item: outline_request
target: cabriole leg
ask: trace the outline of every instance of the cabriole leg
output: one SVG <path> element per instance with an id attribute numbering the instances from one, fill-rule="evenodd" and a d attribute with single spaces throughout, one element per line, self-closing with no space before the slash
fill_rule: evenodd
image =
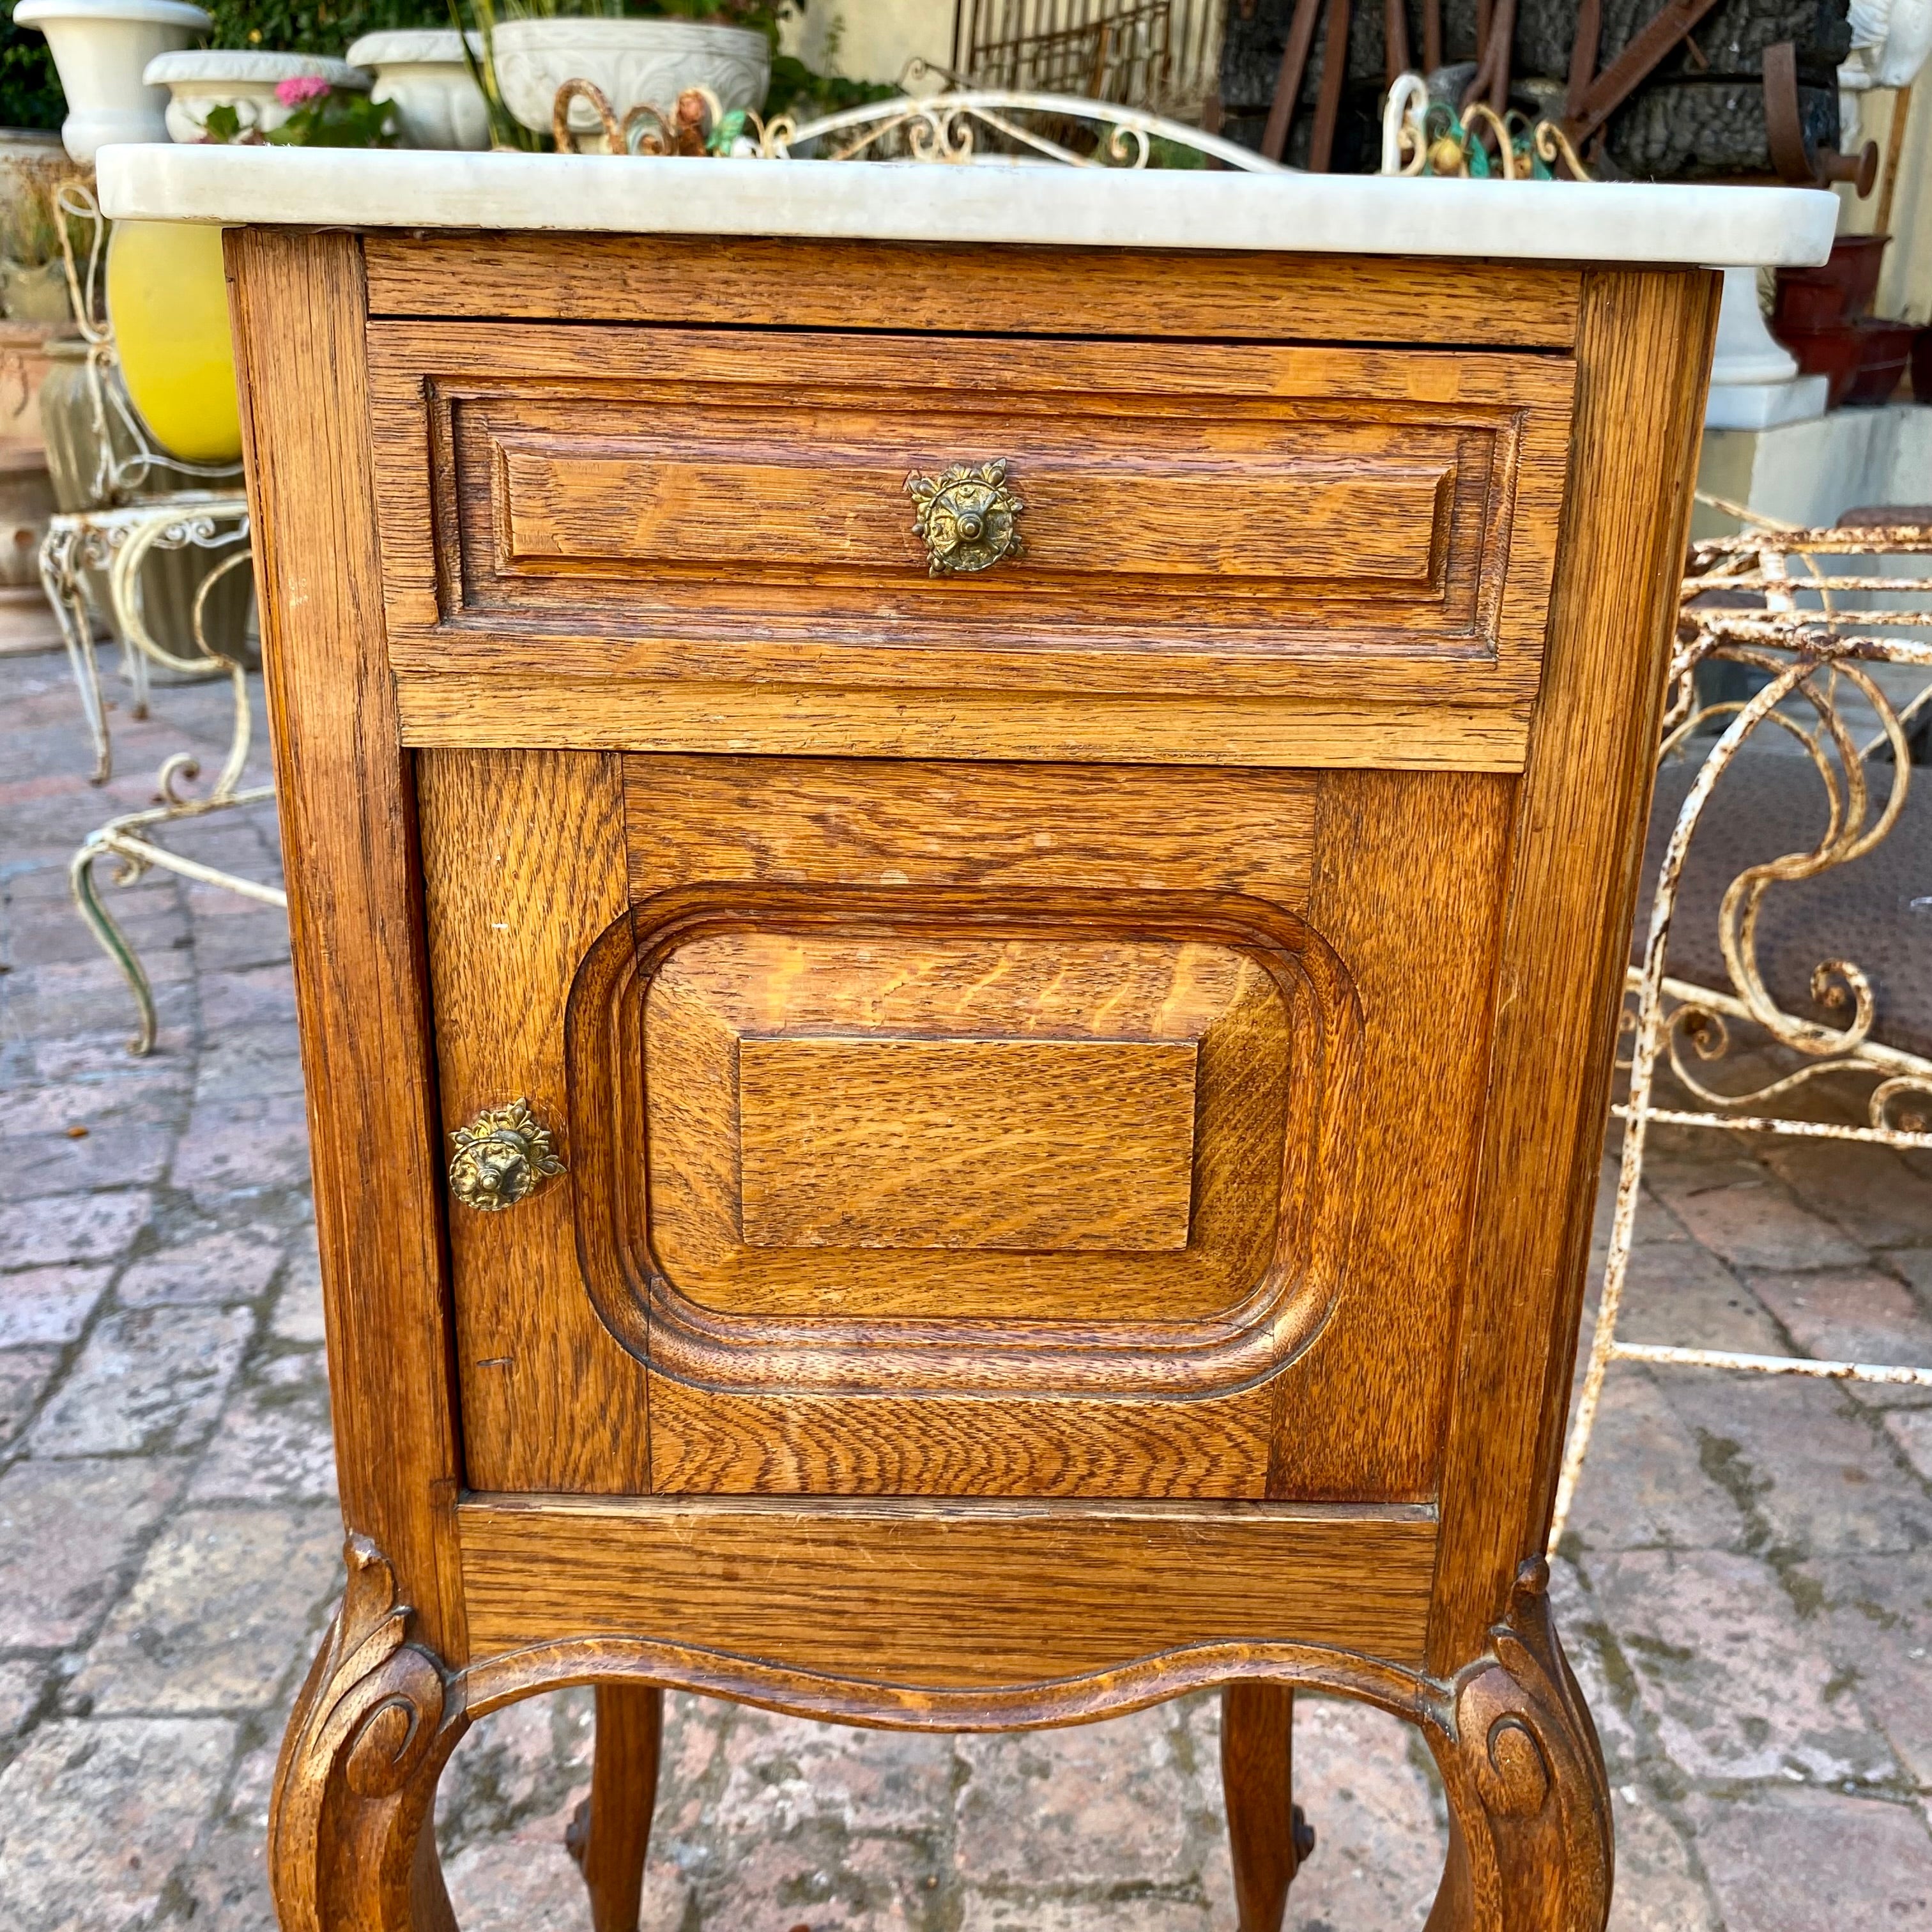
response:
<path id="1" fill-rule="evenodd" d="M 1222 1691 L 1221 1759 L 1239 1932 L 1280 1932 L 1288 1888 L 1300 1863 L 1314 1848 L 1314 1833 L 1292 1798 L 1292 1744 L 1294 1690 L 1289 1685 L 1257 1682 L 1229 1684 Z"/>
<path id="2" fill-rule="evenodd" d="M 1613 1862 L 1609 1791 L 1594 1725 L 1558 1641 L 1546 1605 L 1547 1565 L 1540 1561 L 1524 1566 L 1513 1594 L 1508 1621 L 1492 1630 L 1492 1654 L 1468 1666 L 1448 1687 L 1443 1706 L 1424 1717 L 1424 1728 L 1444 1783 L 1451 1820 L 1448 1862 L 1426 1932 L 1603 1932 L 1609 1912 Z"/>
<path id="3" fill-rule="evenodd" d="M 566 1835 L 568 1848 L 580 1867 L 590 1894 L 593 1932 L 638 1932 L 644 1868 L 658 1782 L 662 1723 L 662 1692 L 653 1688 L 612 1682 L 597 1686 L 591 1794 L 580 1807 Z"/>
<path id="4" fill-rule="evenodd" d="M 429 1650 L 406 1641 L 411 1609 L 398 1603 L 391 1567 L 367 1539 L 352 1534 L 345 1550 L 349 1574 L 344 1603 L 304 1684 L 283 1744 L 270 1814 L 270 1880 L 281 1932 L 457 1932 L 436 1852 L 432 1826 L 436 1778 L 468 1724 L 460 1691 Z"/>

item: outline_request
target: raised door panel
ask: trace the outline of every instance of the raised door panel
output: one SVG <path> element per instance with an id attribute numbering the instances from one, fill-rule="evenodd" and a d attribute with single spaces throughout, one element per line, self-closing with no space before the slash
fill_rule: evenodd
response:
<path id="1" fill-rule="evenodd" d="M 506 1214 L 451 1209 L 468 1480 L 494 1491 L 1427 1501 L 1433 1493 L 1466 1256 L 1508 782 L 1483 777 L 470 752 L 426 758 L 419 778 L 446 1126 L 522 1096 L 555 1129 L 568 1173 Z"/>
<path id="2" fill-rule="evenodd" d="M 1425 1499 L 1432 1492 L 1469 1208 L 1508 783 L 1483 778 L 639 757 L 626 760 L 634 923 L 581 986 L 572 1070 L 579 1142 L 635 1136 L 582 1243 L 600 1308 L 651 1360 L 653 1482 L 670 1491 Z"/>

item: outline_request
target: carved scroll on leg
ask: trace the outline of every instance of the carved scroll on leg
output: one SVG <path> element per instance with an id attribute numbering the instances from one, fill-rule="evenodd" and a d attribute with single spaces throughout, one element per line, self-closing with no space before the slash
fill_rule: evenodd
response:
<path id="1" fill-rule="evenodd" d="M 270 1879 L 281 1932 L 456 1932 L 429 1826 L 438 1774 L 467 1724 L 460 1693 L 432 1652 L 408 1640 L 411 1608 L 398 1603 L 391 1566 L 368 1538 L 351 1534 L 345 1547 L 349 1576 L 343 1604 L 305 1683 L 282 1745 L 270 1814 Z"/>
<path id="2" fill-rule="evenodd" d="M 1594 1728 L 1557 1639 L 1547 1607 L 1547 1566 L 1539 1559 L 1520 1571 L 1506 1621 L 1492 1630 L 1492 1654 L 1469 1666 L 1446 1687 L 1440 1707 L 1425 1714 L 1423 1725 L 1444 1779 L 1451 1819 L 1449 1859 L 1426 1932 L 1602 1932 L 1608 1913 L 1613 1870 L 1610 1793 Z"/>

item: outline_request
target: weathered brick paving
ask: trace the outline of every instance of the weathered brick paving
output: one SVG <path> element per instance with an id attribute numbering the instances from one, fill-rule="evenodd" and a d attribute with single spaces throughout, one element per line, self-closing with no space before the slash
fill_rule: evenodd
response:
<path id="1" fill-rule="evenodd" d="M 59 657 L 0 660 L 0 1926 L 8 1932 L 267 1932 L 261 1844 L 276 1738 L 334 1589 L 338 1540 L 296 1045 L 281 917 L 234 898 L 153 878 L 114 896 L 156 980 L 164 1030 L 153 1060 L 129 1060 L 125 992 L 68 903 L 64 866 L 82 833 L 112 810 L 145 804 L 160 758 L 188 743 L 216 752 L 225 700 L 209 687 L 161 690 L 152 723 L 116 721 L 118 778 L 104 794 L 86 786 L 78 712 Z M 1618 1792 L 1619 1932 L 1790 1932 L 1932 1927 L 1932 1406 L 1918 1396 L 1618 1370 L 1558 1583 Z M 1233 1923 L 1220 1819 L 1213 1703 L 1198 1700 L 1096 1728 L 1004 1740 L 910 1739 L 843 1731 L 676 1701 L 645 1918 L 657 1932 L 1227 1932 Z M 1882 1153 L 1676 1142 L 1653 1161 L 1628 1333 L 1717 1346 L 1932 1361 L 1932 1172 Z M 586 1778 L 588 1701 L 572 1693 L 518 1706 L 473 1732 L 446 1778 L 440 1832 L 465 1932 L 582 1932 L 588 1918 L 560 1836 Z M 1301 1794 L 1322 1838 L 1290 1909 L 1304 1932 L 1419 1926 L 1441 1855 L 1439 1814 L 1426 1771 L 1399 1726 L 1351 1706 L 1306 1700 L 1297 1725 Z M 278 862 L 266 816 L 184 834 L 184 848 L 266 878 Z"/>

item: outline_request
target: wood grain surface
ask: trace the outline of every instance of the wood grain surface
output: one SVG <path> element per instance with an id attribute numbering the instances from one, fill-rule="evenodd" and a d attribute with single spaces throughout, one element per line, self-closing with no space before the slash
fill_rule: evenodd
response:
<path id="1" fill-rule="evenodd" d="M 851 1390 L 1150 1394 L 1204 1396 L 1250 1381 L 1305 1339 L 1337 1261 L 1308 1246 L 1327 1190 L 1347 1192 L 1355 1010 L 1346 970 L 1306 926 L 1258 899 L 1178 893 L 1154 901 L 1147 896 L 738 885 L 661 892 L 636 908 L 636 932 L 614 924 L 580 968 L 566 1025 L 580 1250 L 600 1313 L 660 1373 L 708 1388 Z M 1132 937 L 1219 948 L 1246 956 L 1266 976 L 1291 1031 L 1287 1078 L 1259 1093 L 1230 1095 L 1236 1109 L 1288 1102 L 1293 1130 L 1280 1138 L 1279 1200 L 1266 1267 L 1240 1302 L 1204 1321 L 1060 1322 L 1032 1330 L 962 1318 L 882 1324 L 830 1319 L 754 1320 L 714 1313 L 682 1293 L 660 1266 L 646 1196 L 646 1100 L 637 1076 L 649 1007 L 635 991 L 683 953 L 742 932 L 771 941 L 954 943 L 956 932 L 980 942 L 1054 950 Z M 718 1082 L 666 1068 L 648 1077 L 653 1102 L 700 1108 Z"/>
<path id="2" fill-rule="evenodd" d="M 421 236 L 382 233 L 367 237 L 372 311 L 380 316 L 632 322 L 644 316 L 694 323 L 898 332 L 913 329 L 985 336 L 990 355 L 1008 352 L 998 338 L 1043 334 L 1567 347 L 1576 335 L 1580 271 L 1567 266 L 1280 254 L 617 235 L 580 238 L 538 233 Z"/>
<path id="3" fill-rule="evenodd" d="M 1334 1510 L 1202 1504 L 1054 1510 L 1008 1504 L 872 1503 L 844 1506 L 738 1501 L 610 1503 L 476 1498 L 460 1509 L 466 1595 L 478 1652 L 502 1652 L 586 1631 L 654 1636 L 860 1681 L 994 1685 L 1074 1676 L 1226 1635 L 1347 1643 L 1399 1661 L 1417 1659 L 1425 1624 L 1436 1530 L 1426 1510 Z"/>
<path id="4" fill-rule="evenodd" d="M 396 696 L 406 743 L 421 746 L 578 748 L 669 753 L 817 754 L 881 758 L 1166 763 L 1202 767 L 1454 769 L 1515 772 L 1524 761 L 1530 702 L 1469 706 L 1421 697 L 1405 703 L 1177 699 L 1139 700 L 946 690 L 913 700 L 902 692 L 836 687 L 794 691 L 755 684 L 680 683 L 671 679 L 537 680 L 511 674 L 402 676 Z"/>
<path id="5" fill-rule="evenodd" d="M 526 683 L 640 678 L 923 691 L 1080 692 L 1101 694 L 1511 705 L 1534 690 L 1562 477 L 1572 368 L 1566 357 L 1144 343 L 1130 357 L 1088 341 L 1040 341 L 1009 363 L 964 340 L 634 328 L 395 323 L 372 327 L 392 662 L 404 680 L 519 675 Z M 931 578 L 903 487 L 908 472 L 1002 457 L 1024 499 L 1024 554 L 978 574 Z"/>
<path id="6" fill-rule="evenodd" d="M 305 1078 L 339 1484 L 345 1522 L 380 1542 L 432 1642 L 458 1660 L 466 1652 L 452 1515 L 460 1475 L 437 1145 L 440 1136 L 412 791 L 386 664 L 368 418 L 362 254 L 354 236 L 244 230 L 224 242 L 244 416 L 256 576 Z"/>
<path id="7" fill-rule="evenodd" d="M 417 781 L 442 1114 L 451 1129 L 520 1096 L 558 1136 L 562 1159 L 572 1162 L 564 1070 L 564 1012 L 582 952 L 626 906 L 624 809 L 620 760 L 598 752 L 436 752 L 418 754 Z M 584 1291 L 568 1186 L 553 1182 L 506 1212 L 484 1213 L 452 1204 L 448 1221 L 466 1468 L 472 1486 L 627 1492 L 649 1488 L 645 1369 L 598 1322 Z"/>
<path id="8" fill-rule="evenodd" d="M 624 760 L 632 892 L 637 898 L 698 880 L 1238 892 L 1270 901 L 1292 912 L 1305 909 L 1313 874 L 1317 777 L 1300 771 L 1170 768 L 1143 763 L 1048 770 L 1022 764 L 707 755 L 638 757 Z"/>
<path id="9" fill-rule="evenodd" d="M 734 931 L 696 938 L 662 960 L 646 991 L 643 1066 L 651 1255 L 670 1291 L 709 1311 L 773 1316 L 1176 1322 L 1232 1317 L 1263 1282 L 1278 1240 L 1284 1137 L 1295 1125 L 1289 1088 L 1302 1076 L 1292 1010 L 1265 964 L 1232 947 L 1110 934 L 1060 934 L 1047 927 L 1006 937 Z M 972 1127 L 947 1131 L 920 1073 L 866 1102 L 881 1155 L 896 1140 L 899 1158 L 858 1166 L 819 1138 L 825 1092 L 790 1088 L 789 1113 L 764 1105 L 752 1066 L 804 1042 L 847 1056 L 865 1049 L 952 1060 L 946 1105 Z M 786 1244 L 753 1240 L 750 1216 L 775 1162 L 867 1240 Z M 1118 1071 L 1129 1055 L 1183 1054 L 1160 1090 L 1163 1167 L 1159 1148 L 1132 1143 L 1120 1106 L 1133 1089 L 1096 1088 L 1098 1068 L 1076 1072 L 1066 1057 L 1098 1049 Z M 1043 1121 L 1016 1113 L 1022 1096 L 988 1060 L 1050 1052 L 1067 1076 Z M 1157 1202 L 1140 1192 L 1165 1172 L 1169 1185 Z M 926 1123 L 918 1154 L 907 1136 L 914 1120 Z M 955 1181 L 962 1162 L 977 1183 Z"/>
<path id="10" fill-rule="evenodd" d="M 1586 280 L 1574 474 L 1542 693 L 1514 820 L 1497 983 L 1488 1108 L 1442 1494 L 1444 1546 L 1430 1646 L 1437 1666 L 1468 1656 L 1502 1612 L 1518 1566 L 1543 1549 L 1567 1406 L 1635 892 L 1719 285 L 1712 274 L 1600 272 Z"/>
<path id="11" fill-rule="evenodd" d="M 1344 1288 L 1320 1339 L 1280 1382 L 1271 1493 L 1303 1496 L 1433 1496 L 1437 1486 L 1455 1336 L 1465 1290 L 1477 1157 L 1488 1099 L 1490 1004 L 1513 785 L 1488 775 L 1348 772 L 1324 774 L 1316 820 L 1317 872 L 1308 916 L 1347 962 L 1364 1011 L 1355 1196 L 1346 1232 L 1333 1238 L 1348 1256 Z"/>
<path id="12" fill-rule="evenodd" d="M 592 1932 L 640 1932 L 640 1910 L 659 1772 L 663 1724 L 663 1692 L 656 1688 L 614 1682 L 598 1684 L 595 1693 L 593 1760 L 590 1792 L 578 1808 L 566 1834 L 566 1844 L 582 1870 L 590 1898 Z"/>
<path id="13" fill-rule="evenodd" d="M 611 454 L 596 422 L 567 427 L 546 410 L 544 430 L 488 429 L 498 468 L 490 507 L 499 571 L 572 565 L 643 566 L 656 578 L 695 566 L 731 564 L 740 578 L 765 573 L 883 572 L 898 580 L 926 571 L 927 556 L 913 536 L 904 493 L 892 487 L 909 438 L 932 446 L 945 433 L 895 416 L 800 424 L 820 446 L 780 440 L 760 421 L 713 424 L 714 443 L 736 430 L 741 437 L 697 462 L 686 456 L 683 425 L 625 422 L 626 454 Z M 1022 551 L 1029 586 L 1047 574 L 1093 579 L 1102 592 L 1115 578 L 1156 578 L 1156 593 L 1202 590 L 1207 577 L 1426 588 L 1436 573 L 1455 487 L 1454 461 L 1366 458 L 1350 474 L 1333 451 L 1318 455 L 1232 448 L 1223 441 L 1208 473 L 1190 473 L 1165 451 L 1132 452 L 1148 476 L 1116 478 L 1105 460 L 1036 453 L 1024 463 Z M 847 442 L 876 445 L 863 462 L 835 452 Z"/>
<path id="14" fill-rule="evenodd" d="M 1281 1932 L 1287 1895 L 1310 1834 L 1292 1795 L 1292 1726 L 1294 1696 L 1292 1685 L 1266 1683 L 1233 1683 L 1225 1687 L 1222 1696 L 1220 1760 L 1236 1908 L 1237 1932 Z"/>
<path id="15" fill-rule="evenodd" d="M 1550 1627 L 1540 1547 L 1562 1435 L 1639 844 L 1718 283 L 1708 273 L 1446 266 L 1425 303 L 1403 263 L 630 238 L 395 236 L 355 237 L 243 232 L 227 242 L 310 1106 L 350 1589 L 292 1720 L 274 1804 L 278 1906 L 304 1932 L 451 1932 L 428 1827 L 436 1770 L 472 1712 L 560 1682 L 600 1681 L 626 1700 L 601 1765 L 641 1766 L 662 1682 L 862 1722 L 1066 1722 L 1230 1681 L 1230 1792 L 1244 1928 L 1279 1916 L 1291 1682 L 1363 1696 L 1421 1726 L 1444 1779 L 1452 1840 L 1435 1932 L 1602 1932 L 1610 1874 L 1607 1792 L 1589 1723 Z M 970 582 L 927 578 L 903 476 L 998 455 L 1024 500 L 1022 556 Z M 556 1132 L 568 1172 L 504 1215 L 447 1204 L 447 1130 L 520 1096 Z M 609 1773 L 586 1858 L 600 1918 L 627 1918 L 644 1839 Z"/>
<path id="16" fill-rule="evenodd" d="M 1199 1046 L 1193 1041 L 928 1037 L 855 1038 L 790 1034 L 740 1040 L 737 1049 L 740 1225 L 748 1247 L 1142 1252 L 1182 1250 L 1189 1244 Z"/>

